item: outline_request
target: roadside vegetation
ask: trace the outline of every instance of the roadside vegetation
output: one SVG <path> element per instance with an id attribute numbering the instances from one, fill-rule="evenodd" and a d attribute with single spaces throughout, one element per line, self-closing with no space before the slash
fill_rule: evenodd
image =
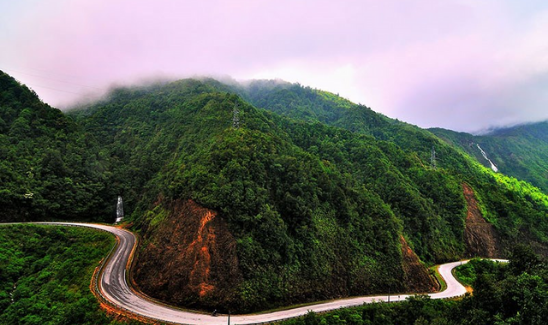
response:
<path id="1" fill-rule="evenodd" d="M 97 300 L 90 290 L 90 280 L 95 268 L 101 259 L 105 257 L 115 243 L 112 235 L 94 230 L 80 228 L 32 225 L 1 225 L 0 230 L 0 324 L 57 325 L 65 325 L 84 324 L 89 325 L 124 324 L 110 318 L 100 308 Z"/>
<path id="2" fill-rule="evenodd" d="M 463 192 L 464 185 L 472 189 L 481 215 L 498 231 L 491 239 L 498 251 L 492 255 L 503 256 L 519 241 L 533 245 L 540 251 L 548 252 L 548 197 L 530 184 L 489 171 L 472 158 L 425 130 L 378 114 L 365 106 L 352 103 L 333 94 L 292 84 L 254 82 L 249 88 L 225 85 L 210 79 L 190 79 L 141 87 L 114 89 L 108 97 L 66 114 L 41 102 L 32 91 L 2 72 L 0 80 L 0 221 L 13 221 L 62 219 L 83 221 L 114 220 L 116 197 L 123 196 L 125 218 L 142 237 L 139 256 L 150 256 L 157 267 L 165 267 L 164 278 L 145 293 L 158 298 L 162 289 L 165 302 L 200 309 L 230 310 L 241 313 L 340 297 L 399 291 L 429 292 L 429 276 L 421 278 L 404 266 L 404 257 L 417 255 L 416 264 L 420 268 L 464 257 L 467 253 L 466 220 L 469 205 Z M 174 208 L 189 200 L 214 212 L 226 229 L 234 248 L 234 282 L 227 286 L 225 269 L 213 274 L 210 261 L 227 256 L 208 256 L 215 250 L 205 246 L 203 274 L 190 288 L 191 294 L 181 294 L 183 288 L 171 285 L 183 270 L 196 275 L 194 264 L 156 263 L 157 252 L 146 250 L 147 245 L 168 248 L 159 229 L 188 217 Z M 173 242 L 179 242 L 184 231 L 175 232 Z M 166 295 L 166 288 L 172 288 L 179 295 Z"/>
<path id="3" fill-rule="evenodd" d="M 322 314 L 310 313 L 303 317 L 285 321 L 280 324 L 287 325 L 360 325 L 427 324 L 461 325 L 470 324 L 482 325 L 495 324 L 499 325 L 508 324 L 545 324 L 548 311 L 548 265 L 546 260 L 539 257 L 529 247 L 519 245 L 513 251 L 510 264 L 492 262 L 487 260 L 475 259 L 457 269 L 457 274 L 464 283 L 471 284 L 474 290 L 472 294 L 467 294 L 463 299 L 449 300 L 433 300 L 426 296 L 414 296 L 401 303 L 375 303 L 353 308 L 344 309 Z"/>
<path id="4" fill-rule="evenodd" d="M 235 90 L 213 80 L 188 79 L 144 88 L 115 89 L 108 99 L 74 111 L 69 114 L 85 132 L 94 136 L 109 158 L 109 183 L 124 197 L 126 218 L 143 237 L 143 244 L 164 245 L 154 234 L 166 220 L 186 217 L 173 215 L 178 202 L 191 199 L 199 205 L 217 212 L 227 225 L 236 242 L 239 277 L 236 284 L 226 287 L 220 282 L 205 296 L 198 291 L 184 296 L 170 295 L 167 302 L 194 308 L 230 310 L 242 313 L 338 297 L 406 290 L 408 283 L 417 279 L 406 275 L 402 266 L 401 235 L 422 261 L 431 265 L 462 258 L 467 250 L 463 237 L 468 206 L 463 193 L 463 183 L 472 187 L 484 218 L 494 225 L 500 236 L 500 253 L 505 254 L 516 242 L 525 241 L 548 246 L 547 197 L 532 186 L 490 171 L 427 131 L 380 115 L 362 105 L 353 104 L 332 94 L 295 85 L 270 89 L 258 83 L 254 90 Z M 183 266 L 169 263 L 174 267 L 164 273 L 176 275 Z M 156 297 L 155 290 L 166 290 L 160 285 L 145 292 Z M 235 107 L 238 112 L 238 127 L 233 127 Z M 437 158 L 431 161 L 433 147 Z M 143 249 L 141 256 L 151 254 Z"/>

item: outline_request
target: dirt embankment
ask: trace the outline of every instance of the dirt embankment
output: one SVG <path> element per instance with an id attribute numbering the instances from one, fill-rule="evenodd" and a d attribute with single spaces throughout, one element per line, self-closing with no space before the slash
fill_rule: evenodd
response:
<path id="1" fill-rule="evenodd" d="M 147 295 L 169 304 L 207 310 L 217 309 L 221 306 L 232 309 L 236 299 L 236 289 L 244 281 L 239 266 L 236 248 L 236 241 L 229 231 L 225 221 L 213 211 L 200 206 L 191 200 L 184 201 L 180 200 L 173 203 L 166 208 L 168 215 L 155 226 L 143 227 L 142 239 L 132 273 L 133 280 L 138 289 Z M 405 291 L 418 293 L 429 292 L 439 289 L 437 283 L 402 236 L 400 240 L 402 252 L 402 267 L 404 274 Z"/>
<path id="2" fill-rule="evenodd" d="M 435 278 L 431 275 L 426 267 L 421 263 L 419 258 L 410 247 L 403 236 L 400 236 L 400 240 L 402 252 L 402 262 L 404 273 L 404 281 L 407 285 L 407 289 L 409 292 L 418 293 L 430 292 L 440 290 L 439 285 Z"/>
<path id="3" fill-rule="evenodd" d="M 174 202 L 169 208 L 169 215 L 155 228 L 146 230 L 143 236 L 144 247 L 141 247 L 133 272 L 133 278 L 139 289 L 146 294 L 162 301 L 181 306 L 205 308 L 214 308 L 230 299 L 235 287 L 243 280 L 238 267 L 238 259 L 236 253 L 236 241 L 228 230 L 225 222 L 213 211 L 202 207 L 191 200 Z"/>
<path id="4" fill-rule="evenodd" d="M 481 214 L 472 188 L 466 184 L 462 184 L 464 196 L 467 202 L 467 215 L 465 223 L 466 223 L 464 234 L 464 238 L 466 247 L 466 257 L 500 257 L 500 252 L 499 237 L 494 226 L 486 221 Z"/>

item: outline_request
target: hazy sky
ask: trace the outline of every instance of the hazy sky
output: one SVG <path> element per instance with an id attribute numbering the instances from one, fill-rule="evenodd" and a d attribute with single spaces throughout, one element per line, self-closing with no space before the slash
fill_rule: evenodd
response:
<path id="1" fill-rule="evenodd" d="M 277 78 L 330 91 L 370 107 L 377 112 L 424 127 L 438 126 L 463 131 L 475 131 L 495 126 L 548 119 L 548 1 L 500 0 L 373 0 L 345 1 L 303 0 L 195 1 L 173 0 L 0 0 L 0 68 L 32 88 L 51 106 L 61 107 L 114 84 L 129 84 L 156 77 L 180 78 L 195 75 L 230 76 L 238 80 L 257 78 Z"/>

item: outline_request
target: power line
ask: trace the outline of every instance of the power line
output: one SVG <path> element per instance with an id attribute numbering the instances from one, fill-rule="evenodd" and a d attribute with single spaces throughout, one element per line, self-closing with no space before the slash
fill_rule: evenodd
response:
<path id="1" fill-rule="evenodd" d="M 99 88 L 95 87 L 86 85 L 78 84 L 73 82 L 69 82 L 52 78 L 39 75 L 35 74 L 32 74 L 16 70 L 17 69 L 8 68 L 7 70 L 17 72 L 18 74 L 22 74 L 36 77 L 53 81 L 67 84 L 75 86 L 84 87 L 93 89 L 98 90 L 102 90 Z M 1 69 L 5 71 L 7 71 L 5 69 Z"/>
<path id="2" fill-rule="evenodd" d="M 82 96 L 86 94 L 80 93 L 79 93 L 63 90 L 49 87 L 45 86 L 37 85 L 33 85 L 35 86 L 29 87 L 32 88 L 37 87 L 52 90 L 62 92 L 78 95 Z M 28 83 L 27 85 L 29 85 Z"/>
<path id="3" fill-rule="evenodd" d="M 82 76 L 71 75 L 67 74 L 61 73 L 50 71 L 51 70 L 37 69 L 26 65 L 23 67 L 10 68 L 8 69 L 15 70 L 31 70 L 36 71 L 41 73 L 45 73 L 49 75 L 52 75 L 58 77 L 65 78 L 80 79 L 84 77 Z"/>

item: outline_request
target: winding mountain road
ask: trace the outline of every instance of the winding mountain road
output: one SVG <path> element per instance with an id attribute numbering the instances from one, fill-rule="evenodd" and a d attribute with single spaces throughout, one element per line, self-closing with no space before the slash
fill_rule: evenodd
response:
<path id="1" fill-rule="evenodd" d="M 58 222 L 47 222 L 42 224 L 64 226 L 73 226 L 93 228 L 109 232 L 116 236 L 118 244 L 107 259 L 99 276 L 97 285 L 101 295 L 113 305 L 138 315 L 160 321 L 181 324 L 204 325 L 223 325 L 228 323 L 228 316 L 224 315 L 215 316 L 173 308 L 147 299 L 141 295 L 137 294 L 129 285 L 126 276 L 132 254 L 136 244 L 136 238 L 134 234 L 126 230 L 106 225 L 82 223 Z M 350 298 L 290 309 L 264 313 L 244 315 L 234 315 L 230 317 L 231 324 L 252 324 L 272 322 L 304 315 L 310 311 L 321 312 L 373 302 L 404 300 L 411 295 L 406 294 L 396 295 L 384 295 Z M 442 264 L 438 270 L 447 283 L 447 289 L 442 292 L 428 294 L 433 299 L 444 299 L 464 295 L 467 291 L 453 276 L 451 270 L 467 261 Z"/>

